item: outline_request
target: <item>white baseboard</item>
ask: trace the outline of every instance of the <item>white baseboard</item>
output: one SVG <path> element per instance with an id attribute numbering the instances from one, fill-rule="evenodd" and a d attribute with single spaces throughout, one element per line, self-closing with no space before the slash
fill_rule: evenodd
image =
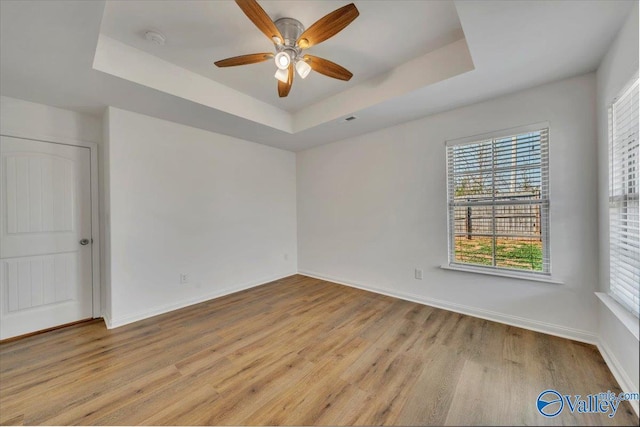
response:
<path id="1" fill-rule="evenodd" d="M 408 293 L 384 290 L 352 281 L 348 281 L 314 272 L 306 271 L 299 271 L 298 274 L 304 275 L 315 278 L 388 296 L 439 308 L 467 315 L 535 331 L 565 338 L 590 344 L 597 345 L 599 340 L 596 335 L 588 331 L 581 330 L 511 315 L 436 299 L 430 298 Z"/>
<path id="2" fill-rule="evenodd" d="M 113 328 L 110 315 L 105 311 L 103 311 L 102 316 L 103 319 L 108 330 Z"/>
<path id="3" fill-rule="evenodd" d="M 603 358 L 623 392 L 628 393 L 637 393 L 638 391 L 634 386 L 633 382 L 608 346 L 604 341 L 600 340 L 597 346 Z M 637 417 L 639 414 L 639 401 L 635 400 L 636 401 L 629 401 Z"/>
<path id="4" fill-rule="evenodd" d="M 120 317 L 112 318 L 105 313 L 104 317 L 107 328 L 111 329 L 126 325 L 134 322 L 152 317 L 189 306 L 251 288 L 255 287 L 293 275 L 297 274 L 295 271 L 290 273 L 271 277 L 235 286 L 231 288 L 227 288 L 203 295 L 196 298 L 188 299 L 156 307 L 148 310 Z"/>

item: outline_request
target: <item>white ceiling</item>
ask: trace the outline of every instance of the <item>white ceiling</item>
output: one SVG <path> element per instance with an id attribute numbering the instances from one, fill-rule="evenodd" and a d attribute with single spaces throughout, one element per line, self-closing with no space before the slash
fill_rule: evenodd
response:
<path id="1" fill-rule="evenodd" d="M 305 80 L 297 79 L 288 98 L 279 98 L 277 94 L 277 80 L 273 77 L 276 69 L 273 61 L 231 68 L 216 68 L 213 61 L 244 54 L 274 51 L 273 43 L 259 31 L 233 1 L 133 1 L 107 2 L 100 31 L 105 35 L 287 111 L 294 112 L 390 70 L 399 65 L 464 37 L 454 3 L 447 0 L 419 1 L 357 1 L 360 16 L 338 35 L 308 50 L 308 53 L 325 58 L 342 65 L 353 73 L 354 77 L 347 83 L 312 72 Z M 288 1 L 260 1 L 261 5 L 273 20 L 283 17 L 293 17 L 307 27 L 328 13 L 345 5 L 345 1 Z M 146 40 L 144 34 L 147 29 L 161 32 L 167 39 L 165 46 L 158 46 Z"/>
<path id="2" fill-rule="evenodd" d="M 197 2 L 196 8 L 207 4 L 217 11 L 217 22 L 237 29 L 247 40 L 230 40 L 227 29 L 209 28 L 203 12 L 194 17 L 188 2 L 182 2 L 161 30 L 168 37 L 168 44 L 178 57 L 163 57 L 165 63 L 176 63 L 211 84 L 223 83 L 232 86 L 246 97 L 291 117 L 292 124 L 313 112 L 327 115 L 322 120 L 287 131 L 220 109 L 140 83 L 130 81 L 92 69 L 102 24 L 106 32 L 112 5 L 99 1 L 20 1 L 2 0 L 0 4 L 0 94 L 97 115 L 109 105 L 216 132 L 295 151 L 361 134 L 423 116 L 480 101 L 547 82 L 595 70 L 636 1 L 459 1 L 442 5 L 443 12 L 454 3 L 475 69 L 452 77 L 435 79 L 420 87 L 396 85 L 387 89 L 383 96 L 371 97 L 364 103 L 345 103 L 345 98 L 354 93 L 366 97 L 380 89 L 386 80 L 404 70 L 399 63 L 389 64 L 386 51 L 356 44 L 374 22 L 382 22 L 395 11 L 399 14 L 394 20 L 401 21 L 402 12 L 394 8 L 398 1 L 355 1 L 362 15 L 341 33 L 309 52 L 338 62 L 355 72 L 367 64 L 373 64 L 372 74 L 393 66 L 380 76 L 361 82 L 349 82 L 344 91 L 321 100 L 342 84 L 317 75 L 309 82 L 327 80 L 325 89 L 316 93 L 313 83 L 296 93 L 307 81 L 295 81 L 289 101 L 305 106 L 302 111 L 264 96 L 273 97 L 275 85 L 271 80 L 269 89 L 237 76 L 218 76 L 221 71 L 196 62 L 204 58 L 194 53 L 220 49 L 222 57 L 262 50 L 258 46 L 270 47 L 268 41 L 237 8 L 233 2 Z M 407 17 L 415 26 L 379 27 L 385 43 L 404 44 L 417 31 L 424 39 L 420 43 L 426 51 L 446 42 L 448 24 L 431 33 L 413 13 Z M 292 15 L 307 25 L 346 2 L 287 2 L 281 3 L 298 7 Z M 140 19 L 140 31 L 156 25 L 142 12 L 128 14 L 129 21 L 114 26 L 124 31 L 133 31 L 132 39 L 141 36 L 133 30 L 136 19 Z M 189 33 L 189 26 L 197 33 L 210 36 L 190 41 L 194 45 L 172 46 Z M 263 1 L 263 6 L 272 17 L 278 18 L 280 2 Z M 352 52 L 343 57 L 340 44 L 350 33 L 353 38 Z M 358 120 L 347 123 L 330 118 L 347 112 L 357 115 Z M 253 81 L 264 64 L 245 66 Z M 428 63 L 434 53 L 422 57 L 424 67 L 441 65 Z M 158 56 L 166 54 L 151 51 L 155 46 L 144 45 L 144 49 Z M 418 1 L 411 6 L 418 8 L 431 3 Z M 115 8 L 126 4 L 139 2 L 116 2 Z M 447 55 L 440 55 L 439 61 L 447 62 Z M 394 59 L 402 62 L 407 56 Z M 221 58 L 209 57 L 210 62 Z"/>

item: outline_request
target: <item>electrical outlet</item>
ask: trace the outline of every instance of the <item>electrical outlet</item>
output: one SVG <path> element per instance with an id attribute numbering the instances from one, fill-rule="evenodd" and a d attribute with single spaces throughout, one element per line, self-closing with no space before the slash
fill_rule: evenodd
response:
<path id="1" fill-rule="evenodd" d="M 187 273 L 180 273 L 180 284 L 184 284 L 189 283 L 189 274 Z"/>
<path id="2" fill-rule="evenodd" d="M 423 270 L 421 269 L 417 269 L 416 267 L 415 272 L 415 279 L 422 280 L 423 278 Z"/>

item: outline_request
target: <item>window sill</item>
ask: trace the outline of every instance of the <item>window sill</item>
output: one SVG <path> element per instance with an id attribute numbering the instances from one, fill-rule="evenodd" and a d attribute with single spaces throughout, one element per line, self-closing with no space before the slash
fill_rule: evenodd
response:
<path id="1" fill-rule="evenodd" d="M 640 339 L 640 320 L 622 306 L 609 295 L 602 292 L 595 292 L 596 295 L 602 302 L 639 341 Z"/>
<path id="2" fill-rule="evenodd" d="M 564 284 L 564 282 L 554 279 L 550 277 L 519 274 L 516 272 L 512 272 L 501 270 L 495 270 L 482 268 L 478 268 L 456 265 L 441 265 L 440 268 L 446 270 L 458 271 L 503 277 L 525 280 L 530 281 L 535 281 L 554 284 Z"/>

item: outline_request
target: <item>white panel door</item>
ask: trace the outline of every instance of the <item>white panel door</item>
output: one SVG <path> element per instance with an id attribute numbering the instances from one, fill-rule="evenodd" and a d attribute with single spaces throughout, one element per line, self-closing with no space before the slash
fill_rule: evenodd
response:
<path id="1" fill-rule="evenodd" d="M 1 136 L 0 141 L 0 340 L 92 317 L 91 211 L 90 152 L 87 148 Z"/>

